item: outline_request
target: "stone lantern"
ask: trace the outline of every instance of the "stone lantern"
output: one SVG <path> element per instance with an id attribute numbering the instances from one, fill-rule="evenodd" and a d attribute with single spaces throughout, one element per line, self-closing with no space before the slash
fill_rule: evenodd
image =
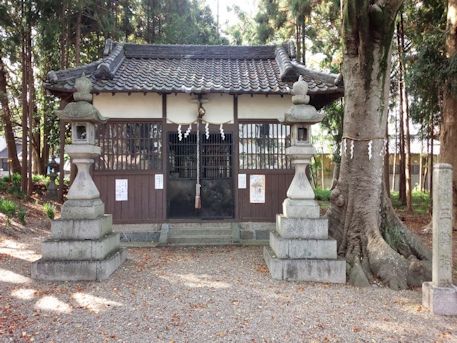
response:
<path id="1" fill-rule="evenodd" d="M 42 252 L 43 258 L 32 264 L 32 277 L 37 279 L 65 281 L 70 280 L 100 280 L 105 279 L 118 268 L 126 258 L 126 252 L 120 248 L 119 233 L 112 233 L 112 219 L 111 215 L 104 214 L 104 204 L 100 198 L 100 194 L 90 174 L 90 167 L 101 152 L 100 147 L 96 146 L 95 135 L 95 124 L 106 121 L 92 104 L 91 81 L 84 75 L 76 80 L 75 85 L 76 91 L 73 95 L 75 102 L 71 102 L 61 111 L 57 111 L 58 116 L 71 124 L 72 138 L 72 144 L 65 146 L 65 152 L 71 157 L 72 161 L 77 167 L 77 174 L 67 194 L 67 201 L 62 205 L 61 218 L 53 221 L 51 225 L 51 238 L 43 242 Z"/>
<path id="2" fill-rule="evenodd" d="M 314 192 L 308 179 L 306 173 L 306 169 L 315 153 L 315 149 L 310 141 L 311 125 L 322 121 L 323 117 L 313 106 L 309 105 L 308 86 L 301 76 L 293 86 L 292 95 L 292 106 L 285 114 L 283 122 L 291 126 L 291 146 L 286 149 L 286 154 L 290 160 L 295 169 L 295 174 L 291 184 L 288 189 L 287 194 L 287 198 L 283 204 L 283 211 L 285 216 L 290 217 L 305 217 L 309 216 L 314 217 L 319 216 L 320 210 L 319 206 L 314 199 Z"/>
<path id="3" fill-rule="evenodd" d="M 292 91 L 292 106 L 285 114 L 282 121 L 291 126 L 291 146 L 286 149 L 286 154 L 295 169 L 295 174 L 287 192 L 287 197 L 283 203 L 283 213 L 276 216 L 276 230 L 270 233 L 270 246 L 265 248 L 264 257 L 273 278 L 278 279 L 297 281 L 329 282 L 342 283 L 346 282 L 346 261 L 337 258 L 337 241 L 328 238 L 328 220 L 320 217 L 320 208 L 315 198 L 314 192 L 306 174 L 306 169 L 315 153 L 315 149 L 311 142 L 311 125 L 322 121 L 323 114 L 318 113 L 314 107 L 309 105 L 308 86 L 301 76 L 294 84 Z"/>

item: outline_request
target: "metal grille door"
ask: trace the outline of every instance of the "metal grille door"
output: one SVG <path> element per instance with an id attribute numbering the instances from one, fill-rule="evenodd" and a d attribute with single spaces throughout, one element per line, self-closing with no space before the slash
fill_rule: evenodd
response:
<path id="1" fill-rule="evenodd" d="M 234 214 L 234 205 L 232 169 L 233 164 L 232 147 L 232 134 L 225 134 L 225 140 L 218 134 L 209 134 L 208 140 L 203 133 L 200 138 L 200 173 L 202 206 L 200 210 L 195 209 L 195 188 L 197 176 L 197 134 L 191 134 L 180 141 L 177 133 L 169 133 L 168 138 L 168 174 L 168 183 L 167 204 L 169 218 L 190 218 L 215 219 L 232 218 Z"/>

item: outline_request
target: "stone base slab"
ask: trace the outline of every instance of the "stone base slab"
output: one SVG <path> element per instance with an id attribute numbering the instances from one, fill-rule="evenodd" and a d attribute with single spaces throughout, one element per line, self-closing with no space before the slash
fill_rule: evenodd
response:
<path id="1" fill-rule="evenodd" d="M 47 240 L 42 243 L 42 254 L 44 260 L 100 260 L 104 258 L 119 247 L 120 241 L 119 233 L 111 233 L 106 235 L 102 238 L 97 240 Z"/>
<path id="2" fill-rule="evenodd" d="M 264 247 L 264 258 L 273 279 L 281 280 L 296 281 L 321 282 L 328 283 L 346 283 L 346 260 L 328 260 L 306 259 L 281 259 L 276 256 L 270 247 Z"/>
<path id="3" fill-rule="evenodd" d="M 289 218 L 282 215 L 276 215 L 276 230 L 282 238 L 291 238 L 314 239 L 328 239 L 328 219 L 324 218 Z"/>
<path id="4" fill-rule="evenodd" d="M 104 215 L 104 203 L 99 199 L 85 200 L 68 200 L 63 204 L 61 212 L 61 218 L 69 220 L 79 220 L 96 219 Z"/>
<path id="5" fill-rule="evenodd" d="M 51 235 L 52 239 L 67 240 L 72 239 L 76 240 L 87 239 L 98 239 L 104 236 L 111 231 L 112 225 L 112 215 L 106 214 L 105 215 L 95 219 L 80 220 L 66 219 L 61 219 L 53 220 L 51 226 Z"/>
<path id="6" fill-rule="evenodd" d="M 318 204 L 315 200 L 310 199 L 306 200 L 297 200 L 286 198 L 283 203 L 283 212 L 285 217 L 292 218 L 320 218 L 320 208 Z"/>
<path id="7" fill-rule="evenodd" d="M 429 308 L 432 313 L 438 315 L 449 315 L 447 316 L 457 315 L 457 288 L 454 284 L 448 287 L 439 287 L 433 286 L 432 282 L 424 282 L 422 286 L 422 302 L 423 306 Z"/>
<path id="8" fill-rule="evenodd" d="M 270 245 L 276 256 L 280 258 L 303 259 L 301 258 L 310 259 L 337 259 L 337 244 L 336 240 L 294 239 L 285 239 L 279 236 L 277 232 L 270 232 Z"/>
<path id="9" fill-rule="evenodd" d="M 121 248 L 115 251 L 104 259 L 102 260 L 91 260 L 69 261 L 45 260 L 41 259 L 33 263 L 32 264 L 32 278 L 47 281 L 98 281 L 108 279 L 111 274 L 126 260 L 127 254 L 126 250 Z"/>

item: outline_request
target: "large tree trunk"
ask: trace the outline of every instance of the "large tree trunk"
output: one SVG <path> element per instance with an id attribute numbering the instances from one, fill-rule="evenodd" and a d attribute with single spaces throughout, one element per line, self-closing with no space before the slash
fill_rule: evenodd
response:
<path id="1" fill-rule="evenodd" d="M 27 47 L 26 32 L 23 22 L 21 28 L 21 57 L 22 81 L 21 79 L 22 85 L 21 103 L 22 109 L 22 119 L 21 123 L 22 129 L 22 152 L 21 175 L 21 188 L 23 193 L 27 194 L 28 190 L 28 178 L 27 174 L 28 168 L 28 110 L 28 101 L 27 96 L 28 92 L 27 71 L 28 67 L 27 58 Z M 25 17 L 25 9 L 24 0 L 21 3 L 21 8 L 22 16 Z"/>
<path id="2" fill-rule="evenodd" d="M 393 211 L 390 200 L 387 196 L 383 179 L 387 115 L 387 99 L 389 91 L 390 59 L 391 45 L 395 23 L 395 17 L 403 0 L 377 1 L 373 4 L 369 0 L 359 1 L 346 0 L 344 4 L 343 35 L 345 49 L 344 53 L 343 74 L 345 82 L 345 109 L 343 137 L 348 147 L 347 152 L 342 155 L 340 177 L 331 197 L 332 205 L 329 211 L 330 234 L 339 241 L 339 253 L 344 254 L 349 265 L 348 272 L 350 282 L 356 285 L 368 285 L 369 281 L 377 278 L 392 288 L 397 289 L 420 285 L 423 280 L 430 278 L 430 253 L 403 225 Z"/>
<path id="3" fill-rule="evenodd" d="M 66 55 L 67 50 L 66 47 L 67 33 L 68 33 L 67 27 L 66 8 L 66 1 L 64 1 L 61 6 L 60 11 L 61 29 L 59 37 L 60 57 L 60 69 L 65 69 L 66 67 Z"/>
<path id="4" fill-rule="evenodd" d="M 384 181 L 386 190 L 386 194 L 390 199 L 390 162 L 389 143 L 388 126 L 386 122 L 386 138 L 387 140 L 385 145 L 384 166 Z"/>
<path id="5" fill-rule="evenodd" d="M 455 82 L 455 80 L 448 80 L 445 86 L 444 95 L 444 106 L 441 126 L 440 145 L 440 162 L 449 163 L 454 167 L 453 178 L 453 197 L 454 201 L 453 206 L 453 227 L 457 229 L 457 156 L 456 152 L 457 148 L 457 122 L 456 118 L 457 114 L 457 97 L 454 92 L 449 87 L 450 82 Z M 448 0 L 446 51 L 447 58 L 450 60 L 456 57 L 457 49 L 457 0 Z"/>
<path id="6" fill-rule="evenodd" d="M 13 128 L 11 120 L 11 110 L 9 106 L 8 94 L 7 89 L 7 82 L 5 66 L 0 55 L 0 102 L 2 110 L 2 123 L 5 134 L 5 137 L 8 150 L 8 159 L 11 161 L 10 166 L 13 173 L 21 173 L 21 168 L 20 163 L 17 154 L 16 143 L 14 135 Z"/>
<path id="7" fill-rule="evenodd" d="M 27 2 L 27 20 L 26 41 L 27 63 L 27 68 L 28 98 L 28 121 L 29 125 L 28 130 L 29 141 L 28 162 L 28 178 L 27 195 L 31 197 L 33 189 L 32 174 L 32 167 L 35 154 L 35 148 L 33 143 L 34 137 L 34 108 L 35 98 L 33 74 L 32 53 L 32 9 L 31 2 Z"/>
<path id="8" fill-rule="evenodd" d="M 82 13 L 82 9 L 78 9 L 77 17 L 75 27 L 75 65 L 78 66 L 80 65 L 80 56 L 81 36 L 81 25 Z"/>
<path id="9" fill-rule="evenodd" d="M 397 41 L 399 65 L 399 81 L 400 103 L 400 111 L 402 120 L 401 125 L 403 129 L 403 142 L 402 140 L 404 161 L 403 165 L 404 169 L 404 187 L 402 195 L 406 203 L 406 209 L 408 212 L 412 212 L 412 192 L 411 169 L 410 135 L 409 124 L 409 117 L 408 94 L 406 89 L 405 76 L 406 75 L 405 68 L 404 47 L 405 49 L 403 22 L 403 16 L 400 12 L 400 20 L 397 25 Z"/>

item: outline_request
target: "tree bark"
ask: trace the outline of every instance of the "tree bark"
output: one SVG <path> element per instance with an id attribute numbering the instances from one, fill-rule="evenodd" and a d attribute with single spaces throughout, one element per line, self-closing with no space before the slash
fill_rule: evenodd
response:
<path id="1" fill-rule="evenodd" d="M 451 82 L 457 82 L 454 80 L 448 79 L 445 84 L 444 95 L 444 102 L 440 135 L 440 162 L 444 163 L 448 163 L 452 165 L 454 169 L 453 176 L 453 227 L 457 229 L 457 156 L 456 152 L 457 148 L 457 97 L 454 90 L 453 92 L 450 86 Z M 448 0 L 446 40 L 446 57 L 450 60 L 455 59 L 457 52 L 457 0 Z"/>
<path id="2" fill-rule="evenodd" d="M 406 202 L 406 212 L 412 212 L 412 192 L 411 169 L 410 135 L 409 124 L 409 116 L 408 93 L 406 88 L 405 77 L 406 73 L 405 66 L 405 62 L 404 49 L 405 47 L 404 34 L 403 15 L 400 11 L 400 20 L 397 26 L 398 48 L 399 62 L 400 104 L 403 122 L 402 121 L 403 132 L 404 172 L 404 182 L 405 180 L 404 194 Z"/>
<path id="3" fill-rule="evenodd" d="M 305 65 L 306 65 L 306 41 L 305 43 L 306 35 L 306 17 L 305 15 L 302 19 L 301 28 L 301 40 L 302 48 L 302 64 Z"/>
<path id="4" fill-rule="evenodd" d="M 377 1 L 357 1 L 345 0 L 344 5 L 343 32 L 344 50 L 343 74 L 345 82 L 345 108 L 343 137 L 348 145 L 347 153 L 342 156 L 340 178 L 331 195 L 332 205 L 328 213 L 330 233 L 339 242 L 339 253 L 344 255 L 349 265 L 348 269 L 349 281 L 356 285 L 366 285 L 376 277 L 393 289 L 403 289 L 408 286 L 416 286 L 431 276 L 429 259 L 431 254 L 404 226 L 395 214 L 386 193 L 383 175 L 384 167 L 384 149 L 388 107 L 387 102 L 389 90 L 391 44 L 395 25 L 395 17 L 403 0 Z"/>
<path id="5" fill-rule="evenodd" d="M 8 98 L 6 75 L 7 72 L 1 56 L 0 57 L 0 102 L 2 109 L 2 116 L 3 128 L 5 133 L 5 137 L 8 150 L 8 159 L 11 161 L 9 165 L 13 173 L 21 173 L 21 168 L 20 163 L 17 154 L 16 142 L 14 134 L 11 120 L 11 116 L 12 116 Z"/>
<path id="6" fill-rule="evenodd" d="M 32 168 L 33 164 L 32 161 L 37 159 L 33 157 L 36 156 L 36 150 L 33 143 L 34 139 L 34 133 L 33 135 L 34 125 L 34 111 L 35 93 L 33 75 L 32 52 L 32 26 L 31 17 L 32 15 L 31 2 L 28 2 L 27 9 L 27 23 L 26 38 L 27 70 L 26 70 L 28 94 L 28 134 L 29 138 L 28 157 L 28 178 L 27 195 L 31 197 L 33 189 L 32 176 Z"/>
<path id="7" fill-rule="evenodd" d="M 75 64 L 76 66 L 80 65 L 80 55 L 81 35 L 81 15 L 82 17 L 81 9 L 79 9 L 77 14 L 75 30 Z"/>
<path id="8" fill-rule="evenodd" d="M 21 79 L 22 84 L 21 88 L 22 88 L 21 102 L 22 110 L 22 118 L 21 122 L 22 130 L 22 152 L 21 175 L 21 188 L 23 193 L 27 194 L 28 188 L 27 174 L 28 168 L 28 124 L 27 126 L 28 118 L 28 101 L 27 96 L 28 92 L 27 71 L 28 67 L 27 58 L 27 47 L 25 24 L 23 21 L 21 24 L 21 57 L 22 81 Z M 22 18 L 26 18 L 24 1 L 21 1 L 21 8 Z"/>
<path id="9" fill-rule="evenodd" d="M 66 67 L 65 60 L 66 62 L 66 42 L 68 29 L 67 31 L 66 7 L 66 1 L 63 1 L 61 8 L 60 14 L 61 26 L 61 31 L 59 36 L 60 56 L 60 69 L 65 69 Z"/>
<path id="10" fill-rule="evenodd" d="M 384 166 L 384 180 L 386 191 L 386 197 L 387 195 L 390 199 L 390 163 L 389 142 L 388 125 L 386 122 L 386 138 L 387 140 L 385 145 Z"/>

